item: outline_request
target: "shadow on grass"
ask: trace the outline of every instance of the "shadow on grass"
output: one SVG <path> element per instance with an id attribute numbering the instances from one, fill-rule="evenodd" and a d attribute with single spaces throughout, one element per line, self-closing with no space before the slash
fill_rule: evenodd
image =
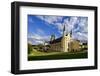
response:
<path id="1" fill-rule="evenodd" d="M 88 53 L 87 52 L 75 53 L 64 53 L 66 52 L 59 54 L 48 55 L 42 56 L 28 56 L 28 61 L 39 60 L 50 60 L 63 59 L 77 59 L 84 58 L 88 58 Z"/>

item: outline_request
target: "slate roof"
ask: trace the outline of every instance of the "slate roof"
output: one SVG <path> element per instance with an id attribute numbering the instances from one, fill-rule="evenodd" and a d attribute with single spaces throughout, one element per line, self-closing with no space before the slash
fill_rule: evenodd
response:
<path id="1" fill-rule="evenodd" d="M 50 41 L 50 44 L 61 42 L 62 37 L 60 37 L 52 41 Z M 68 35 L 67 33 L 66 36 Z"/>
<path id="2" fill-rule="evenodd" d="M 50 44 L 61 42 L 62 37 L 61 37 L 59 38 L 58 38 L 52 41 L 50 41 Z"/>

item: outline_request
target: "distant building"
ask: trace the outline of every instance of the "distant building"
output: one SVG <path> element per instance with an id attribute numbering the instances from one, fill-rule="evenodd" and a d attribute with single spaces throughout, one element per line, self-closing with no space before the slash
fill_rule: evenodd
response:
<path id="1" fill-rule="evenodd" d="M 52 51 L 58 51 L 61 52 L 59 51 L 65 52 L 78 51 L 79 51 L 80 47 L 80 42 L 81 41 L 72 39 L 72 30 L 70 33 L 66 34 L 65 28 L 65 24 L 63 30 L 63 36 L 59 38 L 55 39 L 55 36 L 53 35 L 52 34 L 51 39 L 49 43 L 50 47 L 49 49 Z"/>

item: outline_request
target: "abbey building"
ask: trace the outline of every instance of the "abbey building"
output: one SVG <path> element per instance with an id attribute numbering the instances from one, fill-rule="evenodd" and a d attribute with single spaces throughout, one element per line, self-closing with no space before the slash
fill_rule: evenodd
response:
<path id="1" fill-rule="evenodd" d="M 68 33 L 66 33 L 65 27 L 66 29 L 65 24 L 63 28 L 63 33 L 62 37 L 55 39 L 55 36 L 53 35 L 52 34 L 51 39 L 49 43 L 50 47 L 49 50 L 54 51 L 56 51 L 61 52 L 59 51 L 64 52 L 78 51 L 80 50 L 80 42 L 81 41 L 72 39 L 72 31 L 71 31 Z"/>

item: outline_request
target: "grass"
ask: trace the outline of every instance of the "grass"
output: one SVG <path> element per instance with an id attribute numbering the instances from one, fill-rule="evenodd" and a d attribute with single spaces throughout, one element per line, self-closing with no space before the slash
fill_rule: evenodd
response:
<path id="1" fill-rule="evenodd" d="M 36 60 L 48 60 L 61 59 L 74 59 L 87 58 L 88 56 L 87 52 L 79 52 L 75 53 L 61 52 L 50 52 L 52 53 L 41 52 L 34 50 L 33 50 L 31 54 L 28 55 L 28 59 L 29 61 Z"/>
<path id="2" fill-rule="evenodd" d="M 29 53 L 29 56 L 41 56 L 52 55 L 64 53 L 65 52 L 48 52 L 50 53 L 45 52 L 41 52 L 34 49 L 33 50 L 30 55 Z"/>

